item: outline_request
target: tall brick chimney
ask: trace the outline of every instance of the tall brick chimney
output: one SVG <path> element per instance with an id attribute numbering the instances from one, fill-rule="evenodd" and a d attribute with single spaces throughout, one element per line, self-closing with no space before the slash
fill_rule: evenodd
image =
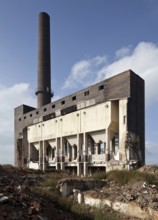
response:
<path id="1" fill-rule="evenodd" d="M 50 18 L 48 14 L 44 12 L 40 12 L 42 13 L 39 13 L 38 24 L 38 67 L 38 78 L 36 96 L 37 94 L 37 106 L 38 108 L 42 107 L 42 106 L 50 103 L 51 102 L 51 98 L 53 95 L 52 91 L 51 90 L 51 73 L 50 54 Z"/>

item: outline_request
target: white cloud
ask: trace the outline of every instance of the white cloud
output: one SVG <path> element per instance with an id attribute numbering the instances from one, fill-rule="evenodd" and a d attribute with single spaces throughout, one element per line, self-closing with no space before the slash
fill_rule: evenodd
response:
<path id="1" fill-rule="evenodd" d="M 12 86 L 11 87 L 7 87 L 0 85 L 0 101 L 1 105 L 0 112 L 1 121 L 0 132 L 0 163 L 12 163 L 13 165 L 14 155 L 14 136 L 13 138 L 14 132 L 14 108 L 23 104 L 26 104 L 31 106 L 35 106 L 35 99 L 32 94 L 33 94 L 33 91 L 29 88 L 29 84 L 24 83 L 20 83 Z"/>
<path id="2" fill-rule="evenodd" d="M 146 90 L 146 102 L 148 105 L 154 102 L 158 101 L 158 96 L 154 94 L 158 94 L 158 88 L 157 84 L 158 80 L 158 47 L 156 44 L 149 42 L 140 42 L 136 47 L 132 49 L 132 46 L 124 47 L 117 51 L 116 52 L 116 60 L 111 63 L 107 63 L 106 56 L 99 56 L 91 59 L 78 62 L 73 66 L 70 74 L 64 85 L 64 89 L 72 88 L 85 87 L 90 84 L 95 83 L 109 77 L 129 69 L 131 69 L 139 75 L 145 80 Z M 97 63 L 97 59 L 101 61 Z"/>
<path id="3" fill-rule="evenodd" d="M 80 87 L 86 86 L 94 82 L 94 78 L 99 70 L 104 66 L 107 60 L 108 59 L 104 56 L 98 56 L 91 59 L 83 60 L 78 62 L 72 67 L 71 72 L 63 87 L 63 89 L 79 88 Z"/>
<path id="4" fill-rule="evenodd" d="M 122 57 L 130 55 L 132 47 L 130 44 L 128 47 L 124 47 L 115 52 L 116 56 L 116 58 L 122 58 Z"/>

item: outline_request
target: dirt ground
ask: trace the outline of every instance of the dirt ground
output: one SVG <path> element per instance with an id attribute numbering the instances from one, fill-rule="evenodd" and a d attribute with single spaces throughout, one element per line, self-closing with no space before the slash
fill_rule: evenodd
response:
<path id="1" fill-rule="evenodd" d="M 102 218 L 92 217 L 95 215 L 91 215 L 91 213 L 95 211 L 93 207 L 85 207 L 86 211 L 90 213 L 90 217 L 90 218 L 82 217 L 81 213 L 80 217 L 76 215 L 70 211 L 64 211 L 58 207 L 51 201 L 44 196 L 41 197 L 40 194 L 36 194 L 33 188 L 38 186 L 41 191 L 42 189 L 41 183 L 43 182 L 44 176 L 42 173 L 38 172 L 22 170 L 12 167 L 13 166 L 8 167 L 0 166 L 0 220 L 49 220 L 53 219 L 58 220 L 66 220 L 89 219 L 93 219 L 97 220 L 106 219 L 133 220 L 137 218 L 128 217 L 118 213 L 114 215 L 118 218 Z M 126 197 L 124 196 L 129 197 L 129 200 L 135 198 L 131 192 L 130 188 L 130 196 L 129 194 L 129 189 L 121 189 L 127 192 L 123 197 L 120 197 L 120 201 Z M 115 193 L 117 189 L 115 185 L 111 184 L 111 185 L 108 189 L 108 193 Z M 113 212 L 109 207 L 105 207 L 105 212 L 114 214 Z M 136 186 L 133 190 L 140 187 Z M 47 193 L 50 191 L 49 186 Z M 153 191 L 156 189 L 149 189 Z M 143 183 L 138 183 L 141 185 Z"/>
<path id="2" fill-rule="evenodd" d="M 31 189 L 35 184 L 39 184 L 42 180 L 38 174 L 30 174 L 25 171 L 14 168 L 9 169 L 9 171 L 0 166 L 0 220 L 11 220 L 16 219 L 21 220 L 25 220 L 29 219 L 34 220 L 47 220 L 51 219 L 62 220 L 73 220 L 75 219 L 73 215 L 56 209 L 53 204 L 45 199 L 39 197 L 33 193 Z"/>

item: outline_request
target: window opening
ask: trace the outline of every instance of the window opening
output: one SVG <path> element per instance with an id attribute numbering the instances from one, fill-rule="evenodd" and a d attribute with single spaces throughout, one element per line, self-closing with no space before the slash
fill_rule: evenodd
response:
<path id="1" fill-rule="evenodd" d="M 99 90 L 103 90 L 104 89 L 104 85 L 100 85 L 99 88 Z"/>
<path id="2" fill-rule="evenodd" d="M 87 96 L 89 95 L 89 91 L 85 91 L 84 95 Z"/>
<path id="3" fill-rule="evenodd" d="M 76 96 L 73 96 L 72 99 L 73 101 L 76 100 Z"/>
<path id="4" fill-rule="evenodd" d="M 65 100 L 61 101 L 62 106 L 64 103 L 65 105 Z"/>

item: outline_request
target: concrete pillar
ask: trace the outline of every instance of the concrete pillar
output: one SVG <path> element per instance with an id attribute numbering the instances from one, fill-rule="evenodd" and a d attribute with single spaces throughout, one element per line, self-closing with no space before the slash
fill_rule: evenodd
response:
<path id="1" fill-rule="evenodd" d="M 84 162 L 83 167 L 84 165 L 83 169 L 84 167 L 83 173 L 84 171 L 84 176 L 87 176 L 88 174 L 88 163 L 86 162 Z"/>
<path id="2" fill-rule="evenodd" d="M 61 170 L 64 170 L 64 160 L 65 162 L 64 158 L 65 160 L 64 153 L 64 148 L 65 140 L 62 136 L 60 139 L 61 155 Z"/>
<path id="3" fill-rule="evenodd" d="M 31 153 L 31 148 L 30 150 L 31 146 L 31 143 L 29 143 L 28 148 L 28 160 L 30 163 Z"/>
<path id="4" fill-rule="evenodd" d="M 45 171 L 46 167 L 46 141 L 43 141 L 43 171 Z"/>
<path id="5" fill-rule="evenodd" d="M 83 142 L 83 135 L 79 134 L 77 134 L 77 161 L 80 162 L 81 162 L 81 156 L 82 154 L 81 149 Z"/>
<path id="6" fill-rule="evenodd" d="M 83 135 L 81 134 L 77 134 L 77 163 L 78 161 L 77 166 L 77 176 L 81 176 L 81 166 L 82 166 L 81 162 L 81 158 L 82 152 L 81 151 L 81 147 L 83 143 Z"/>
<path id="7" fill-rule="evenodd" d="M 84 176 L 88 175 L 88 138 L 86 133 L 84 133 L 83 136 L 83 140 L 84 148 L 83 152 L 84 162 Z"/>
<path id="8" fill-rule="evenodd" d="M 42 156 L 42 151 L 41 147 L 42 149 L 41 142 L 39 140 L 39 169 L 41 169 L 41 165 L 42 161 L 41 162 Z"/>
<path id="9" fill-rule="evenodd" d="M 55 153 L 56 161 L 56 170 L 58 170 L 59 158 L 59 153 L 60 143 L 60 139 L 58 138 L 56 138 L 56 149 Z"/>
<path id="10" fill-rule="evenodd" d="M 31 154 L 30 150 L 31 146 L 30 147 L 31 144 L 29 142 L 28 147 L 28 155 L 27 166 L 29 169 L 30 157 L 30 152 Z"/>
<path id="11" fill-rule="evenodd" d="M 81 163 L 79 161 L 77 164 L 77 176 L 81 176 Z"/>
<path id="12" fill-rule="evenodd" d="M 105 151 L 106 157 L 106 161 L 109 161 L 110 159 L 110 140 L 109 129 L 106 129 L 106 153 Z"/>
<path id="13" fill-rule="evenodd" d="M 84 147 L 83 145 L 84 149 L 83 150 L 84 162 L 87 162 L 88 160 L 88 140 L 87 135 L 88 134 L 84 133 L 83 137 L 83 141 Z"/>

